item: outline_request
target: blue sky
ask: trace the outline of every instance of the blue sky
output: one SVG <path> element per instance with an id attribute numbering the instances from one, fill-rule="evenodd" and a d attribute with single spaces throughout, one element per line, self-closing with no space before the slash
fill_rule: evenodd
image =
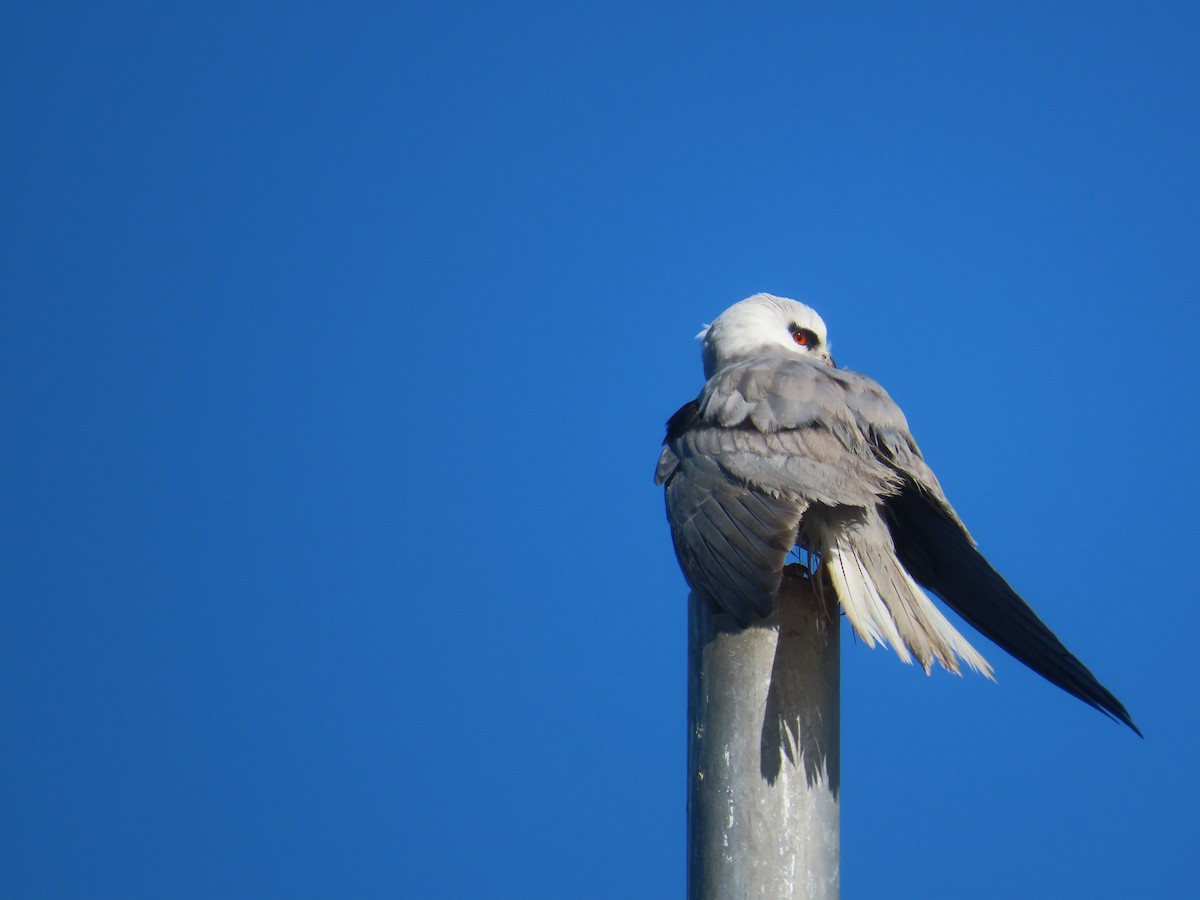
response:
<path id="1" fill-rule="evenodd" d="M 826 318 L 839 364 L 872 374 L 898 399 L 943 485 L 990 559 L 1128 707 L 1148 737 L 1143 742 L 992 650 L 1000 684 L 917 671 L 846 639 L 843 667 L 843 882 L 846 897 L 1186 897 L 1192 892 L 1200 740 L 1194 707 L 1195 539 L 1200 239 L 1200 13 L 1187 3 L 627 3 L 11 4 L 1 15 L 0 396 L 5 424 L 0 586 L 0 895 L 19 897 L 681 897 L 684 877 L 685 596 L 652 472 L 666 418 L 701 387 L 696 330 L 731 303 L 760 289 L 807 300 Z"/>

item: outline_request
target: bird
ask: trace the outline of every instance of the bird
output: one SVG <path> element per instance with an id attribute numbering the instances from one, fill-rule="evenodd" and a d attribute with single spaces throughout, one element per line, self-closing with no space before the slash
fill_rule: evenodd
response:
<path id="1" fill-rule="evenodd" d="M 863 374 L 835 365 L 824 320 L 810 307 L 792 299 L 760 293 L 733 304 L 698 334 L 706 383 L 698 396 L 670 417 L 654 480 L 663 488 L 674 548 L 686 582 L 744 628 L 771 613 L 790 553 L 803 553 L 818 589 L 828 582 L 858 637 L 869 646 L 889 645 L 905 663 L 915 659 L 929 674 L 934 662 L 959 675 L 963 664 L 994 681 L 993 669 L 921 589 L 925 588 L 981 634 L 1047 680 L 1142 736 L 1124 705 L 1084 666 L 983 556 L 920 451 L 900 408 L 877 382 Z"/>

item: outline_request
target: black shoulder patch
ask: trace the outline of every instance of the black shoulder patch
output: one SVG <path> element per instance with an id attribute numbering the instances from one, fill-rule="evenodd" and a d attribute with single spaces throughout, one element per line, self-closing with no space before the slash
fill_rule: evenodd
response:
<path id="1" fill-rule="evenodd" d="M 679 409 L 675 414 L 671 416 L 666 425 L 666 434 L 663 443 L 667 444 L 695 426 L 699 419 L 699 404 L 697 400 L 692 400 Z"/>

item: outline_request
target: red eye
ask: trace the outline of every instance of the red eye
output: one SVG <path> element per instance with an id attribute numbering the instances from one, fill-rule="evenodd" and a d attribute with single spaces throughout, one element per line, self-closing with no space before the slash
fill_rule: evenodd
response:
<path id="1" fill-rule="evenodd" d="M 794 325 L 789 329 L 794 341 L 797 345 L 804 347 L 816 347 L 820 344 L 820 340 L 817 334 L 811 330 Z"/>

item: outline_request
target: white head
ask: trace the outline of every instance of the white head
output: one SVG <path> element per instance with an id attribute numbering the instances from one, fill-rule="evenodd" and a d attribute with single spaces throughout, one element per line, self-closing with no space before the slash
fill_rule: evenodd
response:
<path id="1" fill-rule="evenodd" d="M 702 342 L 702 355 L 706 379 L 729 364 L 757 356 L 785 353 L 804 357 L 829 365 L 835 365 L 831 356 L 825 324 L 818 314 L 808 306 L 793 300 L 760 293 L 734 304 L 697 336 Z"/>

